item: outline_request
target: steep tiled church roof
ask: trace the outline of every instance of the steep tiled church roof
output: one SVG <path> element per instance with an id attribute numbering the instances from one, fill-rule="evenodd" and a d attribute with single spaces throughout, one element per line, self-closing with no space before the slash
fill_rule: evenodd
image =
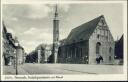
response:
<path id="1" fill-rule="evenodd" d="M 81 41 L 84 40 L 88 40 L 91 35 L 94 31 L 101 18 L 104 16 L 102 15 L 92 20 L 77 27 L 73 29 L 72 30 L 67 38 L 66 43 L 67 44 L 68 44 Z"/>

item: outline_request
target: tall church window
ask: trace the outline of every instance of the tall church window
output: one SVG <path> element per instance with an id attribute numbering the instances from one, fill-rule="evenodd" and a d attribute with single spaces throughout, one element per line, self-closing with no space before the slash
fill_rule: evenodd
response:
<path id="1" fill-rule="evenodd" d="M 72 58 L 72 50 L 71 48 L 71 53 L 70 57 Z"/>
<path id="2" fill-rule="evenodd" d="M 82 48 L 80 48 L 80 56 L 82 59 Z"/>
<path id="3" fill-rule="evenodd" d="M 76 57 L 79 57 L 79 48 L 76 48 Z"/>
<path id="4" fill-rule="evenodd" d="M 98 33 L 97 37 L 99 40 L 100 35 Z"/>
<path id="5" fill-rule="evenodd" d="M 68 48 L 66 51 L 67 52 L 66 55 L 66 59 L 68 56 Z"/>
<path id="6" fill-rule="evenodd" d="M 96 47 L 96 54 L 100 54 L 100 50 L 101 44 L 100 42 L 97 42 Z"/>
<path id="7" fill-rule="evenodd" d="M 112 48 L 110 46 L 109 50 L 109 54 L 113 53 L 112 52 Z"/>
<path id="8" fill-rule="evenodd" d="M 76 58 L 76 48 L 74 48 L 74 58 Z"/>
<path id="9" fill-rule="evenodd" d="M 110 57 L 109 55 L 109 61 L 113 60 L 112 59 L 111 56 L 112 50 L 111 46 L 109 49 L 109 53 Z"/>
<path id="10" fill-rule="evenodd" d="M 111 56 L 109 56 L 109 61 L 111 61 Z"/>

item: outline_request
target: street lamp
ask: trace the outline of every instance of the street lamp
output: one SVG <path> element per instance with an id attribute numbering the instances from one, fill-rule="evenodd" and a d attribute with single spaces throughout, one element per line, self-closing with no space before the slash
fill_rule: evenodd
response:
<path id="1" fill-rule="evenodd" d="M 16 50 L 14 50 L 14 68 L 16 68 L 15 64 L 16 66 L 16 59 L 15 61 L 16 57 Z"/>
<path id="2" fill-rule="evenodd" d="M 18 56 L 17 55 L 18 55 L 17 51 L 18 45 L 19 47 L 19 42 L 18 41 L 16 36 L 15 41 L 16 52 L 16 75 L 18 75 Z"/>

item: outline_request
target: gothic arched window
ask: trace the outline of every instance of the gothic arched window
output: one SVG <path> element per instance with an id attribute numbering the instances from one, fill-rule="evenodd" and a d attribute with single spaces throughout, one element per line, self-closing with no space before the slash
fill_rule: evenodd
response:
<path id="1" fill-rule="evenodd" d="M 100 50 L 101 44 L 100 42 L 97 42 L 96 47 L 96 54 L 100 54 Z"/>
<path id="2" fill-rule="evenodd" d="M 109 56 L 109 61 L 111 61 L 111 56 Z"/>
<path id="3" fill-rule="evenodd" d="M 111 46 L 109 49 L 109 61 L 111 61 L 112 60 L 111 56 L 112 50 Z"/>
<path id="4" fill-rule="evenodd" d="M 109 50 L 109 54 L 113 53 L 112 52 L 112 48 L 110 46 Z"/>

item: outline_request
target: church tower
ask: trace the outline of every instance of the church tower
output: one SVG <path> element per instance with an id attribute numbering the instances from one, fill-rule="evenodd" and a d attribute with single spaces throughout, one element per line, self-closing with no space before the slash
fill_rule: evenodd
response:
<path id="1" fill-rule="evenodd" d="M 56 4 L 55 11 L 53 22 L 53 50 L 52 54 L 54 58 L 54 63 L 57 63 L 57 57 L 58 53 L 59 41 L 59 24 L 58 13 L 57 6 Z"/>

